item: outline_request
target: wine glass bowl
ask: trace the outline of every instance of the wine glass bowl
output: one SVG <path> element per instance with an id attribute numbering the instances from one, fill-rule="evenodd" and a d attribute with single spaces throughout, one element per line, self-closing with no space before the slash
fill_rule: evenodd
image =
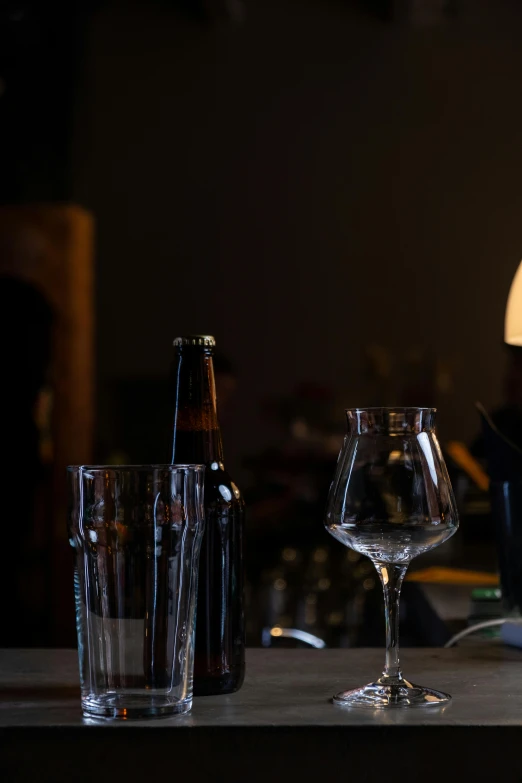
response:
<path id="1" fill-rule="evenodd" d="M 398 654 L 398 608 L 401 585 L 409 563 L 414 557 L 437 547 L 454 534 L 458 526 L 458 518 L 450 481 L 434 428 L 436 410 L 429 408 L 369 408 L 347 410 L 348 432 L 339 456 L 336 472 L 329 493 L 325 523 L 327 530 L 343 544 L 369 557 L 375 565 L 383 586 L 385 600 L 387 645 L 385 669 L 381 678 L 368 686 L 339 694 L 333 701 L 346 705 L 365 705 L 377 707 L 427 705 L 440 704 L 448 701 L 449 695 L 412 685 L 404 679 L 400 670 Z"/>

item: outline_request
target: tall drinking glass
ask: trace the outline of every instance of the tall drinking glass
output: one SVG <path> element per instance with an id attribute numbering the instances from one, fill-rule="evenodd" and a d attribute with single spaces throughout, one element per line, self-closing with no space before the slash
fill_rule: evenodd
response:
<path id="1" fill-rule="evenodd" d="M 86 715 L 103 718 L 139 718 L 189 712 L 192 702 L 193 648 L 198 562 L 203 523 L 203 491 L 204 465 L 151 465 L 147 466 L 81 466 L 68 468 L 69 496 L 69 538 L 75 553 L 74 578 L 82 709 Z"/>
<path id="2" fill-rule="evenodd" d="M 377 570 L 384 590 L 386 629 L 386 657 L 384 671 L 376 682 L 338 694 L 333 701 L 339 705 L 376 707 L 430 706 L 443 704 L 451 698 L 448 694 L 415 685 L 403 678 L 399 663 L 399 602 L 401 586 L 410 561 L 415 557 L 441 544 L 454 534 L 458 526 L 458 517 L 448 474 L 434 430 L 435 410 L 428 408 L 371 408 L 347 410 L 348 432 L 339 456 L 336 473 L 329 494 L 325 524 L 329 532 L 346 546 L 369 557 Z"/>

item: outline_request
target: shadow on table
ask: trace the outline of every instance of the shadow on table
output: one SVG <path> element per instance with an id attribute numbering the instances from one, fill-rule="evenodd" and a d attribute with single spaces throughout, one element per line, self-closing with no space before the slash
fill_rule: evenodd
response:
<path id="1" fill-rule="evenodd" d="M 54 685 L 33 686 L 25 687 L 19 685 L 12 687 L 2 687 L 0 690 L 0 704 L 10 702 L 8 703 L 38 702 L 71 701 L 78 705 L 80 698 L 80 690 L 78 686 L 66 686 Z"/>

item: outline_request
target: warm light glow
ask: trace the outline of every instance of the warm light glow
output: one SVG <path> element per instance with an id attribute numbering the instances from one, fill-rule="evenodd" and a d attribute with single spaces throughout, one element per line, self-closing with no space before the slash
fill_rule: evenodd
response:
<path id="1" fill-rule="evenodd" d="M 270 632 L 272 637 L 280 637 L 283 635 L 283 631 L 281 627 L 276 626 L 272 628 Z"/>
<path id="2" fill-rule="evenodd" d="M 506 309 L 504 338 L 506 343 L 516 346 L 522 346 L 522 264 L 521 262 L 514 277 L 510 290 Z"/>
<path id="3" fill-rule="evenodd" d="M 328 557 L 328 553 L 326 549 L 321 548 L 317 548 L 314 552 L 313 557 L 314 562 L 317 563 L 325 563 Z"/>

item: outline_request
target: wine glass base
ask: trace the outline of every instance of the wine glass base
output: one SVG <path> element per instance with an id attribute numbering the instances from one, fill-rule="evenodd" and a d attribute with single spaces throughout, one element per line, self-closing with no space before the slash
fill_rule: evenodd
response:
<path id="1" fill-rule="evenodd" d="M 392 684 L 380 680 L 356 689 L 342 692 L 333 697 L 333 702 L 338 705 L 346 707 L 365 707 L 381 709 L 411 707 L 431 707 L 445 705 L 451 700 L 451 695 L 435 690 L 421 687 L 402 679 Z"/>

